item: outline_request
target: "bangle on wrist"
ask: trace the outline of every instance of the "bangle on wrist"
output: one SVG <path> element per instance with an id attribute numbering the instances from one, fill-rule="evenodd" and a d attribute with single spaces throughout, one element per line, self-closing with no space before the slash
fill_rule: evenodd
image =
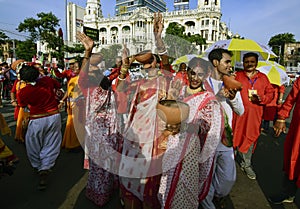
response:
<path id="1" fill-rule="evenodd" d="M 64 101 L 62 100 L 58 101 L 61 103 L 64 103 Z"/>
<path id="2" fill-rule="evenodd" d="M 17 100 L 11 100 L 11 103 L 17 102 Z"/>
<path id="3" fill-rule="evenodd" d="M 159 51 L 158 54 L 161 55 L 167 54 L 167 50 L 163 51 Z"/>
<path id="4" fill-rule="evenodd" d="M 121 78 L 119 74 L 118 79 L 122 81 L 127 79 L 126 78 L 125 76 L 125 78 Z"/>
<path id="5" fill-rule="evenodd" d="M 283 119 L 278 119 L 275 121 L 280 122 L 286 123 L 285 122 L 285 120 Z"/>

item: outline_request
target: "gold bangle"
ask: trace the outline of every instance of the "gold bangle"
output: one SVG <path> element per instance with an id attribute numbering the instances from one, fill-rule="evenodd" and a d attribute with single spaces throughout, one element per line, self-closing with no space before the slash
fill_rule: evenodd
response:
<path id="1" fill-rule="evenodd" d="M 281 119 L 277 119 L 276 121 L 278 122 L 282 122 L 285 123 L 285 120 Z"/>

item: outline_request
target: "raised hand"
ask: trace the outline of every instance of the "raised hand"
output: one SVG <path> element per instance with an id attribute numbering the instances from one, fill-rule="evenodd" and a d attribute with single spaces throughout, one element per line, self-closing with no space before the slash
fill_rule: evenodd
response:
<path id="1" fill-rule="evenodd" d="M 128 68 L 129 68 L 129 67 L 131 63 L 130 64 L 129 53 L 130 53 L 128 47 L 127 49 L 127 45 L 125 44 L 123 44 L 122 59 L 122 66 Z"/>
<path id="2" fill-rule="evenodd" d="M 84 58 L 82 62 L 82 63 L 81 67 L 82 71 L 87 72 L 89 71 L 89 63 L 92 52 L 92 50 L 94 46 L 94 41 L 89 37 L 83 33 L 82 33 L 78 31 L 76 35 L 77 39 L 82 43 L 85 49 Z"/>
<path id="3" fill-rule="evenodd" d="M 89 37 L 83 33 L 78 31 L 76 35 L 76 37 L 83 45 L 85 49 L 86 50 L 91 52 L 94 46 L 94 41 Z"/>
<path id="4" fill-rule="evenodd" d="M 166 98 L 170 99 L 174 99 L 176 100 L 179 96 L 181 88 L 182 90 L 182 85 L 183 85 L 180 79 L 178 79 L 173 81 L 172 80 L 171 85 L 168 92 L 168 97 Z"/>

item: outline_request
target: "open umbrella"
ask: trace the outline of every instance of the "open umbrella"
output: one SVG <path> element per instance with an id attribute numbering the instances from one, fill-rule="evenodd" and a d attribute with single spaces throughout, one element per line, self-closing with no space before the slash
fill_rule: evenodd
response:
<path id="1" fill-rule="evenodd" d="M 223 48 L 233 52 L 233 57 L 232 59 L 234 63 L 232 64 L 236 67 L 242 67 L 241 63 L 243 55 L 248 52 L 257 52 L 259 56 L 259 60 L 267 60 L 270 58 L 274 58 L 278 56 L 273 52 L 272 52 L 270 48 L 255 41 L 250 39 L 238 39 L 232 38 L 234 39 L 223 40 L 217 41 L 204 51 L 203 55 L 204 57 L 208 57 L 208 55 L 213 49 L 218 48 Z"/>
<path id="2" fill-rule="evenodd" d="M 289 76 L 287 75 L 285 67 L 273 61 L 259 61 L 258 63 L 257 70 L 258 70 L 266 75 L 271 83 L 274 84 L 281 86 L 281 85 L 285 85 L 289 84 L 289 80 L 290 80 Z"/>
<path id="3" fill-rule="evenodd" d="M 173 61 L 171 65 L 181 65 L 179 64 L 184 63 L 188 64 L 188 63 L 192 58 L 197 57 L 202 57 L 201 55 L 191 54 L 187 54 L 189 55 L 185 55 L 178 58 Z"/>

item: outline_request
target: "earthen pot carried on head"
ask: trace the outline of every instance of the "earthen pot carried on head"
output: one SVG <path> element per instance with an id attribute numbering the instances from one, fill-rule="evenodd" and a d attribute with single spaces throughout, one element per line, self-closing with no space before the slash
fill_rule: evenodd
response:
<path id="1" fill-rule="evenodd" d="M 157 105 L 157 113 L 161 119 L 167 123 L 167 124 L 174 125 L 179 124 L 183 121 L 187 119 L 189 115 L 189 105 L 186 103 L 180 101 L 172 100 L 161 100 Z"/>
<path id="2" fill-rule="evenodd" d="M 141 52 L 140 52 L 134 56 L 135 60 L 136 60 L 141 63 L 144 64 L 148 64 L 152 62 L 153 60 L 153 56 L 151 50 L 145 50 Z"/>
<path id="3" fill-rule="evenodd" d="M 229 90 L 232 89 L 237 89 L 238 91 L 242 89 L 242 83 L 238 82 L 240 81 L 235 80 L 235 77 L 232 75 L 233 76 L 229 75 L 223 75 L 223 78 L 222 78 L 224 85 L 225 88 Z"/>

